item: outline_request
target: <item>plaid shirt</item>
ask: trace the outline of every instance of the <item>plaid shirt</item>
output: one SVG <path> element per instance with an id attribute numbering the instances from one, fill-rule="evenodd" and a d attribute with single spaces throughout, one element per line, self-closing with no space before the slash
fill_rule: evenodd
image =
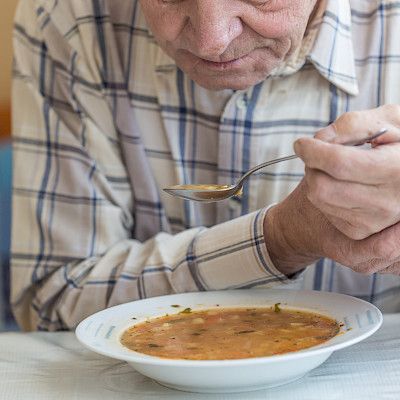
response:
<path id="1" fill-rule="evenodd" d="M 202 88 L 188 78 L 158 46 L 148 29 L 137 0 L 22 0 L 18 8 L 14 34 L 15 62 L 13 95 L 14 125 L 14 168 L 12 254 L 12 303 L 17 320 L 24 329 L 58 330 L 72 328 L 87 315 L 109 306 L 131 300 L 177 292 L 286 285 L 349 293 L 374 302 L 387 311 L 400 311 L 400 277 L 382 275 L 362 276 L 329 260 L 322 260 L 291 281 L 273 267 L 264 243 L 263 220 L 268 205 L 280 201 L 297 186 L 303 175 L 303 166 L 299 159 L 275 165 L 252 176 L 241 197 L 213 204 L 185 202 L 162 193 L 161 188 L 172 184 L 200 182 L 233 183 L 250 167 L 263 161 L 292 153 L 292 143 L 299 137 L 311 135 L 346 111 L 373 108 L 386 103 L 400 103 L 400 1 L 327 0 L 323 12 L 311 25 L 298 52 L 269 78 L 248 90 L 212 92 Z"/>

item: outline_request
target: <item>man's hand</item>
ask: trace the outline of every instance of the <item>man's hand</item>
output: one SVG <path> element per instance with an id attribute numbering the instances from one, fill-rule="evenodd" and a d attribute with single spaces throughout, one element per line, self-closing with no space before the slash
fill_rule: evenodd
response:
<path id="1" fill-rule="evenodd" d="M 361 240 L 392 226 L 400 221 L 400 143 L 396 143 L 400 138 L 400 106 L 390 105 L 367 111 L 346 113 L 336 120 L 334 124 L 318 132 L 315 138 L 303 138 L 296 141 L 295 152 L 305 163 L 306 197 L 325 217 L 334 227 L 351 239 Z M 388 132 L 374 141 L 372 149 L 343 146 L 339 143 L 363 138 L 367 134 L 371 135 L 383 128 L 387 128 Z M 400 227 L 394 227 L 388 232 L 376 237 L 375 241 L 371 238 L 372 243 L 379 248 L 386 246 L 380 243 L 396 230 L 400 231 Z"/>
<path id="2" fill-rule="evenodd" d="M 271 258 L 278 270 L 287 275 L 293 274 L 318 259 L 324 257 L 330 258 L 360 273 L 371 274 L 376 272 L 400 275 L 400 223 L 394 225 L 363 240 L 355 240 L 348 237 L 337 229 L 307 198 L 307 186 L 304 179 L 297 188 L 282 202 L 274 207 L 268 212 L 264 222 L 264 234 L 267 247 Z"/>

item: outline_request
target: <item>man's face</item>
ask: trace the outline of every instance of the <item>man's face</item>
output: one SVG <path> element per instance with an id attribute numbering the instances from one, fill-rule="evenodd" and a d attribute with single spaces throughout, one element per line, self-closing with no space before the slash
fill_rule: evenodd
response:
<path id="1" fill-rule="evenodd" d="M 245 89 L 263 80 L 300 45 L 311 14 L 318 0 L 159 0 L 140 0 L 147 21 L 158 43 L 163 49 L 189 77 L 202 86 L 211 90 L 232 89 Z"/>

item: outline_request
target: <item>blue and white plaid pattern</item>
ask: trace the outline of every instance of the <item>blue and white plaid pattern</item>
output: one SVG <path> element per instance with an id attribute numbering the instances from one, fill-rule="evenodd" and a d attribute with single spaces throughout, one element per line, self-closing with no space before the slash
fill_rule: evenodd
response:
<path id="1" fill-rule="evenodd" d="M 208 205 L 180 201 L 163 193 L 160 188 L 177 183 L 203 182 L 232 183 L 249 167 L 265 160 L 292 153 L 292 143 L 299 137 L 313 134 L 346 111 L 372 108 L 384 103 L 400 103 L 400 1 L 327 0 L 323 15 L 312 23 L 300 50 L 268 79 L 246 91 L 209 92 L 192 82 L 157 45 L 148 29 L 137 0 L 23 0 L 19 6 L 15 23 L 14 136 L 14 165 L 12 257 L 12 300 L 16 318 L 24 329 L 58 330 L 72 328 L 85 316 L 105 307 L 134 299 L 184 291 L 273 286 L 292 282 L 276 270 L 270 260 L 263 241 L 262 221 L 267 205 L 281 200 L 296 187 L 304 172 L 300 160 L 279 164 L 252 176 L 240 199 Z M 400 310 L 400 278 L 393 276 L 361 276 L 328 260 L 322 260 L 293 282 L 299 286 L 349 293 L 371 300 L 388 311 Z"/>

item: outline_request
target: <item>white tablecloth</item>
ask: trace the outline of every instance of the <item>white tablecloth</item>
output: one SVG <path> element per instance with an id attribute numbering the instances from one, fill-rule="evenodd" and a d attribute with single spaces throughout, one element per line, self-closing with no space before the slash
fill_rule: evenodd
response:
<path id="1" fill-rule="evenodd" d="M 369 339 L 351 347 L 334 353 L 328 361 L 297 382 L 278 388 L 254 392 L 235 394 L 202 395 L 180 392 L 164 388 L 133 370 L 127 364 L 98 355 L 84 348 L 78 343 L 73 333 L 0 333 L 0 400 L 73 400 L 138 399 L 142 400 L 157 399 L 220 400 L 224 399 L 301 400 L 400 400 L 400 315 L 385 315 L 383 327 Z"/>

